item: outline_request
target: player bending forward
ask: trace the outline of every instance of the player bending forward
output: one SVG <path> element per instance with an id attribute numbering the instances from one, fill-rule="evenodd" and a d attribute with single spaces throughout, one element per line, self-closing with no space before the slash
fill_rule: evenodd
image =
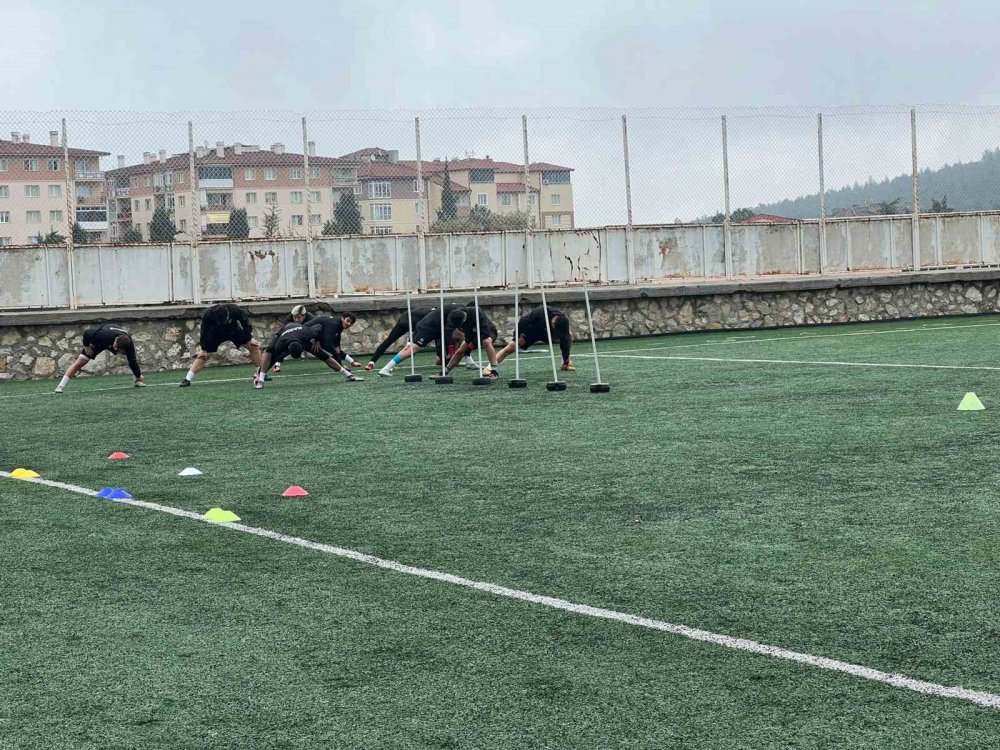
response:
<path id="1" fill-rule="evenodd" d="M 260 366 L 261 358 L 260 345 L 252 336 L 252 326 L 244 309 L 235 304 L 225 303 L 212 306 L 203 313 L 201 325 L 199 349 L 184 379 L 180 383 L 181 388 L 189 386 L 197 373 L 203 369 L 212 354 L 217 352 L 222 343 L 231 342 L 237 347 L 246 347 L 254 364 Z"/>
<path id="2" fill-rule="evenodd" d="M 442 311 L 433 307 L 431 312 L 424 316 L 414 325 L 413 336 L 413 341 L 408 343 L 394 356 L 390 362 L 378 371 L 378 375 L 384 377 L 391 376 L 396 366 L 425 348 L 433 342 L 437 342 L 439 351 L 447 351 L 447 344 L 448 336 L 446 331 L 446 342 L 440 342 L 442 325 Z M 453 329 L 461 328 L 466 321 L 467 315 L 465 308 L 459 304 L 445 305 L 443 313 L 447 322 L 446 329 Z"/>
<path id="3" fill-rule="evenodd" d="M 465 308 L 466 318 L 461 327 L 464 335 L 464 341 L 448 363 L 447 368 L 449 372 L 457 365 L 459 358 L 467 356 L 479 346 L 483 347 L 489 363 L 483 370 L 482 375 L 494 379 L 499 377 L 499 362 L 494 344 L 498 336 L 498 329 L 482 308 L 478 310 L 479 315 L 478 324 L 476 318 L 476 307 L 470 306 Z M 477 331 L 480 336 L 477 343 Z"/>
<path id="4" fill-rule="evenodd" d="M 397 320 L 390 332 L 380 344 L 365 367 L 366 371 L 372 371 L 378 361 L 385 353 L 389 347 L 401 337 L 408 333 L 411 315 L 404 312 Z M 415 329 L 418 322 L 437 308 L 434 307 L 418 307 L 411 310 Z M 471 357 L 466 356 L 464 362 L 465 366 L 470 369 L 479 369 Z M 454 350 L 450 343 L 447 348 L 446 356 L 450 357 Z M 438 364 L 440 364 L 441 354 L 441 347 L 438 343 Z M 446 329 L 446 340 L 451 341 L 448 330 Z"/>
<path id="5" fill-rule="evenodd" d="M 515 350 L 515 346 L 519 346 L 523 350 L 528 348 L 535 343 L 543 343 L 548 344 L 548 336 L 545 326 L 545 311 L 543 307 L 538 307 L 518 320 L 518 342 L 510 341 L 497 355 L 497 361 L 501 362 Z M 558 340 L 563 360 L 563 364 L 560 369 L 564 371 L 575 371 L 575 367 L 570 359 L 571 345 L 573 338 L 569 325 L 569 318 L 563 311 L 549 306 L 548 311 L 550 328 L 553 342 Z"/>
<path id="6" fill-rule="evenodd" d="M 127 330 L 106 324 L 97 327 L 86 329 L 83 335 L 81 352 L 77 359 L 67 370 L 54 391 L 61 394 L 71 379 L 101 352 L 108 351 L 116 355 L 124 355 L 135 379 L 133 384 L 137 387 L 146 386 L 136 356 L 134 343 Z"/>
<path id="7" fill-rule="evenodd" d="M 322 326 L 311 324 L 306 326 L 294 324 L 287 324 L 275 341 L 273 347 L 269 346 L 263 355 L 261 365 L 254 378 L 254 389 L 263 389 L 267 370 L 273 363 L 279 363 L 289 356 L 297 359 L 307 352 L 326 363 L 328 367 L 343 374 L 348 382 L 360 382 L 364 379 L 356 376 L 349 370 L 340 364 L 332 352 L 325 350 L 322 346 L 323 333 Z"/>
<path id="8" fill-rule="evenodd" d="M 272 345 L 286 325 L 290 323 L 304 324 L 308 323 L 316 316 L 308 311 L 305 305 L 300 304 L 293 307 L 290 314 L 279 324 L 269 345 Z M 276 363 L 272 369 L 276 373 L 280 372 L 281 368 L 280 363 Z"/>

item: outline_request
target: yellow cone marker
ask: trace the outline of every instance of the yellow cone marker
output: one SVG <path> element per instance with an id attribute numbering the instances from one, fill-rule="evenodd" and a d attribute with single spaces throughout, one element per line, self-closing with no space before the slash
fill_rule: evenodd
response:
<path id="1" fill-rule="evenodd" d="M 967 411 L 984 410 L 985 407 L 975 393 L 971 392 L 967 392 L 963 398 L 958 408 L 959 411 Z"/>
<path id="2" fill-rule="evenodd" d="M 218 508 L 212 508 L 204 514 L 203 518 L 211 522 L 220 523 L 229 523 L 242 520 L 234 513 Z"/>
<path id="3" fill-rule="evenodd" d="M 32 470 L 24 468 L 16 468 L 11 473 L 11 477 L 23 479 L 38 478 L 40 475 L 36 472 Z"/>

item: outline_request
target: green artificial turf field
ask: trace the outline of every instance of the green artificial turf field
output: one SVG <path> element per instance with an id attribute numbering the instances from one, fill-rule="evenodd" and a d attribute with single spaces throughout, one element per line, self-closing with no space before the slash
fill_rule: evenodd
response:
<path id="1" fill-rule="evenodd" d="M 143 391 L 122 377 L 77 379 L 58 397 L 52 381 L 0 385 L 4 425 L 0 469 L 31 468 L 47 480 L 88 488 L 123 487 L 138 500 L 200 514 L 215 506 L 236 512 L 246 525 L 482 582 L 741 638 L 941 685 L 1000 695 L 1000 504 L 996 498 L 1000 470 L 1000 317 L 676 336 L 604 343 L 601 364 L 612 393 L 592 396 L 593 364 L 578 341 L 566 393 L 546 393 L 550 360 L 534 355 L 521 362 L 529 389 L 475 388 L 464 370 L 452 386 L 404 384 L 402 375 L 350 385 L 315 362 L 292 363 L 260 393 L 250 388 L 250 368 L 211 368 L 182 391 L 179 373 L 154 373 Z M 0 748 L 1000 748 L 1000 709 L 918 692 L 826 669 L 381 568 L 318 550 L 45 485 L 0 477 Z M 956 411 L 967 391 L 979 394 L 986 411 Z M 306 498 L 280 497 L 294 483 L 310 491 Z M 177 477 L 189 465 L 205 472 L 200 478 Z M 119 449 L 132 455 L 126 462 L 106 459 Z"/>

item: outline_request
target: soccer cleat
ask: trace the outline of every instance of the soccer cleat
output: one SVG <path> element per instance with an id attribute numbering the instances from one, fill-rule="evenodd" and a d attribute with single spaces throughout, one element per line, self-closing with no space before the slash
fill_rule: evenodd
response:
<path id="1" fill-rule="evenodd" d="M 365 365 L 364 369 L 369 372 L 374 370 L 375 364 L 374 362 L 370 361 Z"/>
<path id="2" fill-rule="evenodd" d="M 134 383 L 134 387 L 147 387 L 146 383 L 142 381 L 138 381 Z"/>
<path id="3" fill-rule="evenodd" d="M 280 373 L 281 369 L 281 363 L 277 363 L 273 366 L 272 370 L 276 373 Z"/>
<path id="4" fill-rule="evenodd" d="M 346 382 L 361 382 L 365 379 L 352 374 L 346 376 Z"/>
<path id="5" fill-rule="evenodd" d="M 480 368 L 477 364 L 472 358 L 468 356 L 464 358 L 463 363 L 466 369 L 473 370 L 477 370 Z"/>
<path id="6" fill-rule="evenodd" d="M 377 372 L 380 377 L 390 377 L 393 375 L 392 371 L 384 367 Z"/>
<path id="7" fill-rule="evenodd" d="M 272 379 L 269 374 L 265 373 L 263 379 L 266 381 L 272 381 Z"/>
<path id="8" fill-rule="evenodd" d="M 253 385 L 254 389 L 263 389 L 264 385 L 263 382 L 259 380 L 255 380 Z"/>
<path id="9" fill-rule="evenodd" d="M 64 388 L 61 386 L 57 386 L 57 387 L 54 392 L 56 393 L 60 393 L 60 394 L 64 392 Z"/>
<path id="10" fill-rule="evenodd" d="M 567 361 L 559 368 L 563 371 L 576 371 L 575 367 L 571 361 Z"/>
<path id="11" fill-rule="evenodd" d="M 491 369 L 485 374 L 493 380 L 497 380 L 500 376 L 499 371 L 495 369 Z"/>
<path id="12" fill-rule="evenodd" d="M 190 381 L 185 378 L 186 379 L 183 379 L 179 385 L 179 387 L 187 387 L 191 386 L 191 381 Z"/>

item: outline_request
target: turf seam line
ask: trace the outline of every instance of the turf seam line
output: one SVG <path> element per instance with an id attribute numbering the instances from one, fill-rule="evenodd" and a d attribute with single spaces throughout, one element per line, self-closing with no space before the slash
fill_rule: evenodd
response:
<path id="1" fill-rule="evenodd" d="M 608 609 L 570 602 L 566 600 L 470 579 L 447 573 L 412 566 L 372 555 L 238 523 L 215 524 L 224 528 L 333 555 L 391 571 L 452 584 L 506 598 L 528 602 L 572 613 L 669 633 L 693 640 L 833 671 L 931 696 L 963 700 L 989 708 L 1000 708 L 1000 695 L 956 686 L 948 686 L 912 678 L 838 660 L 794 651 L 750 640 Z M 136 499 L 111 499 L 110 502 L 153 510 L 182 518 L 211 523 L 197 513 Z M 0 471 L 0 477 L 49 486 L 93 497 L 97 493 L 87 488 L 40 478 L 16 479 L 7 472 Z"/>
<path id="2" fill-rule="evenodd" d="M 606 354 L 601 357 L 629 359 L 691 361 L 726 363 L 778 364 L 855 367 L 868 368 L 895 368 L 949 370 L 1000 371 L 1000 367 L 992 366 L 934 365 L 930 364 L 902 363 L 876 363 L 829 361 L 789 360 L 734 358 L 684 356 L 680 355 L 646 355 L 624 354 Z"/>

